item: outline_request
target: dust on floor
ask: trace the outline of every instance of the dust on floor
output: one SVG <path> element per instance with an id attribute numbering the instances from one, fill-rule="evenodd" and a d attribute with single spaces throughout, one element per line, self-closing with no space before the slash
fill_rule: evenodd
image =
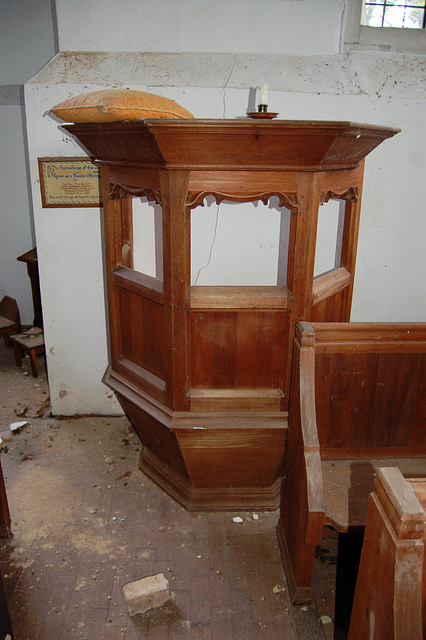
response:
<path id="1" fill-rule="evenodd" d="M 17 640 L 103 640 L 153 638 L 201 640 L 209 639 L 316 640 L 332 637 L 333 597 L 333 568 L 316 561 L 314 577 L 316 601 L 303 607 L 292 607 L 289 599 L 275 532 L 278 513 L 188 513 L 140 473 L 138 467 L 140 444 L 126 418 L 85 417 L 54 419 L 49 414 L 47 377 L 43 359 L 39 358 L 40 378 L 32 378 L 27 358 L 20 370 L 14 364 L 13 351 L 0 348 L 0 432 L 9 430 L 10 422 L 27 421 L 1 454 L 12 520 L 13 539 L 0 542 L 0 569 L 4 579 Z M 161 572 L 170 582 L 175 599 L 160 609 L 129 618 L 120 589 L 124 583 Z M 234 522 L 234 516 L 240 516 L 242 522 Z"/>

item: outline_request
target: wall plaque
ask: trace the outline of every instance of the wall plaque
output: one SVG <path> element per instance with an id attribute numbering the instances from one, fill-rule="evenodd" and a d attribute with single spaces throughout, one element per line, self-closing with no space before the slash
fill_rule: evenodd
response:
<path id="1" fill-rule="evenodd" d="M 55 207 L 90 207 L 100 206 L 102 202 L 102 190 L 100 168 L 87 158 L 76 157 L 72 158 L 66 157 L 62 158 L 38 158 L 42 204 L 43 208 Z"/>

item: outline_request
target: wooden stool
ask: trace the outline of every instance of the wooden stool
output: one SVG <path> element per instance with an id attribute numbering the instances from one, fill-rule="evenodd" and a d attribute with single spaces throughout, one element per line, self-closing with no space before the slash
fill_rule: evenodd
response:
<path id="1" fill-rule="evenodd" d="M 4 296 L 0 303 L 0 334 L 4 335 L 6 347 L 10 346 L 9 336 L 13 333 L 17 333 L 22 331 L 19 310 L 15 299 L 8 296 Z"/>
<path id="2" fill-rule="evenodd" d="M 36 357 L 38 354 L 45 353 L 44 334 L 39 328 L 33 328 L 23 333 L 11 337 L 14 347 L 16 364 L 18 367 L 22 367 L 22 352 L 28 353 L 30 357 L 32 373 L 33 377 L 38 377 L 38 370 Z"/>

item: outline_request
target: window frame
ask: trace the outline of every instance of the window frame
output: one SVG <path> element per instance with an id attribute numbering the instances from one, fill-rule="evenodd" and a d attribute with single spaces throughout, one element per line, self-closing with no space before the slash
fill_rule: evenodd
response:
<path id="1" fill-rule="evenodd" d="M 384 27 L 371 27 L 361 25 L 361 20 L 363 5 L 363 0 L 346 0 L 345 5 L 344 28 L 344 49 L 374 49 L 382 51 L 399 51 L 413 53 L 426 54 L 426 29 L 411 29 Z"/>

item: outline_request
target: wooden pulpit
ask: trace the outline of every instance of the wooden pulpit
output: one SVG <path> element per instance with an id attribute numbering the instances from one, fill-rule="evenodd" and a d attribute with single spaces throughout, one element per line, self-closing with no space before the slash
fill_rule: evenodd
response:
<path id="1" fill-rule="evenodd" d="M 286 436 L 289 377 L 295 323 L 300 320 L 323 321 L 349 321 L 354 277 L 363 175 L 363 158 L 397 129 L 344 122 L 248 120 L 152 119 L 124 122 L 65 125 L 102 167 L 106 272 L 110 341 L 110 364 L 104 379 L 114 392 L 142 441 L 140 469 L 190 510 L 273 509 L 279 505 L 281 468 Z M 191 212 L 209 196 L 218 202 L 268 202 L 274 195 L 290 217 L 286 277 L 274 286 L 191 286 Z M 134 270 L 132 200 L 136 196 L 162 205 L 162 278 Z M 341 200 L 344 217 L 338 260 L 334 268 L 314 279 L 314 269 L 318 213 L 321 205 L 331 199 Z"/>

